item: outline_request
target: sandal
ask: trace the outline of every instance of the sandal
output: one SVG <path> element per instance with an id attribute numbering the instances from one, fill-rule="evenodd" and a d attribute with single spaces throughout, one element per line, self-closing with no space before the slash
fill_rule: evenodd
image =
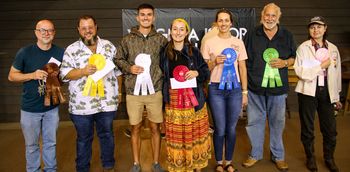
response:
<path id="1" fill-rule="evenodd" d="M 225 166 L 224 170 L 228 172 L 238 172 L 238 169 L 235 169 L 232 164 L 229 164 Z M 229 171 L 229 169 L 232 169 L 234 171 Z"/>
<path id="2" fill-rule="evenodd" d="M 215 168 L 215 172 L 224 172 L 224 168 L 222 164 L 217 164 Z"/>

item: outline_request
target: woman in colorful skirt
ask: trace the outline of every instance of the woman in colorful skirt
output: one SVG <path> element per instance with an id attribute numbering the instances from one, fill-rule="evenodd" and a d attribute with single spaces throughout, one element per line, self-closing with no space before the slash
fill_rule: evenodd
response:
<path id="1" fill-rule="evenodd" d="M 188 41 L 188 37 L 190 30 L 188 23 L 183 19 L 179 18 L 172 21 L 170 42 L 166 45 L 161 53 L 161 66 L 164 76 L 163 93 L 163 97 L 165 104 L 166 134 L 167 154 L 168 170 L 171 172 L 198 172 L 208 165 L 208 160 L 211 155 L 211 140 L 208 133 L 209 127 L 208 116 L 203 88 L 203 84 L 209 77 L 210 73 L 208 67 L 199 50 Z M 182 86 L 187 85 L 187 87 Z"/>
<path id="2" fill-rule="evenodd" d="M 219 33 L 213 37 L 207 40 L 201 48 L 204 59 L 206 60 L 211 71 L 209 87 L 208 99 L 214 123 L 214 144 L 215 156 L 217 164 L 215 171 L 220 172 L 226 171 L 231 172 L 236 171 L 232 164 L 233 153 L 236 140 L 236 126 L 243 106 L 247 105 L 248 101 L 247 94 L 247 73 L 245 61 L 247 58 L 247 53 L 243 41 L 231 35 L 230 28 L 232 27 L 233 19 L 232 13 L 226 9 L 220 9 L 216 15 L 216 22 L 218 26 Z M 225 144 L 225 152 L 222 151 Z M 225 158 L 225 162 L 223 159 L 223 153 Z"/>

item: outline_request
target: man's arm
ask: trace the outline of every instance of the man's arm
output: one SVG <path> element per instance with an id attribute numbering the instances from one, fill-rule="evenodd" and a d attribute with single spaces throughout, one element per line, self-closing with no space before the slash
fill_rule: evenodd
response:
<path id="1" fill-rule="evenodd" d="M 272 59 L 270 62 L 270 66 L 274 68 L 283 68 L 291 66 L 293 66 L 295 59 L 295 57 L 289 57 L 288 59 L 284 60 L 280 58 Z"/>
<path id="2" fill-rule="evenodd" d="M 8 77 L 8 80 L 12 82 L 24 82 L 32 80 L 37 80 L 46 78 L 48 74 L 44 71 L 39 69 L 34 72 L 30 73 L 25 73 L 27 74 L 22 73 L 21 71 L 17 69 L 12 66 L 11 67 Z"/>
<path id="3" fill-rule="evenodd" d="M 95 65 L 86 65 L 84 68 L 80 69 L 73 69 L 66 75 L 64 79 L 75 80 L 82 78 L 82 77 L 91 75 L 95 73 L 97 69 Z"/>
<path id="4" fill-rule="evenodd" d="M 128 63 L 127 58 L 127 47 L 123 42 L 125 41 L 123 40 L 122 39 L 120 43 L 116 45 L 116 55 L 114 61 L 115 63 L 124 74 L 127 73 L 131 73 L 131 65 Z"/>

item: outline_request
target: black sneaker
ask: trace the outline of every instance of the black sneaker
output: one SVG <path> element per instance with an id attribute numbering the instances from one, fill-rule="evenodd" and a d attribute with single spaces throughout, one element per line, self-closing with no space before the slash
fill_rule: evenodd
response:
<path id="1" fill-rule="evenodd" d="M 161 138 L 164 139 L 166 138 L 166 134 L 164 133 L 160 133 Z"/>
<path id="2" fill-rule="evenodd" d="M 131 137 L 131 133 L 130 129 L 125 129 L 123 132 L 126 137 L 130 138 Z"/>
<path id="3" fill-rule="evenodd" d="M 157 164 L 153 163 L 152 166 L 152 172 L 165 172 L 165 170 L 161 167 L 159 163 L 155 163 Z"/>
<path id="4" fill-rule="evenodd" d="M 141 172 L 141 168 L 140 164 L 134 164 L 130 170 L 129 172 Z"/>

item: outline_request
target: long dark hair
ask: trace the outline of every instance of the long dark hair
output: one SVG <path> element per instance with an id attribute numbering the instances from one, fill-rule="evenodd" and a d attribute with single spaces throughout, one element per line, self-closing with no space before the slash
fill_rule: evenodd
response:
<path id="1" fill-rule="evenodd" d="M 172 36 L 170 34 L 170 40 L 167 46 L 166 47 L 166 54 L 168 58 L 168 59 L 173 60 L 174 60 L 175 56 L 174 43 Z M 187 34 L 184 40 L 184 47 L 187 46 L 188 46 L 189 54 L 188 54 L 191 58 L 192 54 L 192 45 L 188 38 L 190 37 Z M 190 30 L 188 26 L 188 23 L 183 19 L 176 19 L 172 21 L 170 28 L 172 29 L 173 24 L 175 21 L 179 21 L 185 23 L 186 27 L 186 29 L 189 33 L 190 31 Z"/>

